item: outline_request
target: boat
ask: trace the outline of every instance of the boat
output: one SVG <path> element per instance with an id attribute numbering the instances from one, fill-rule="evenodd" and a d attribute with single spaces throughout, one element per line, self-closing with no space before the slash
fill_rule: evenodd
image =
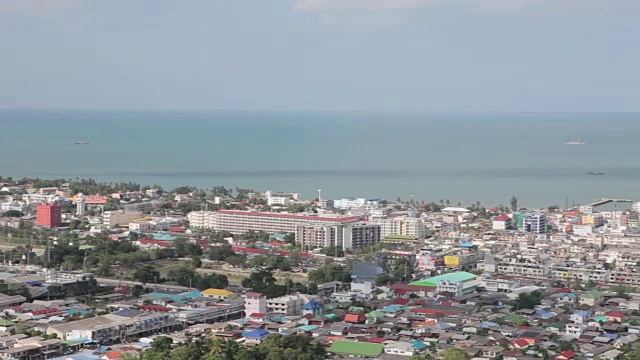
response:
<path id="1" fill-rule="evenodd" d="M 604 173 L 602 172 L 596 172 L 590 171 L 585 174 L 590 175 L 604 175 Z"/>
<path id="2" fill-rule="evenodd" d="M 568 145 L 584 145 L 587 143 L 585 142 L 584 142 L 580 139 L 576 139 L 578 140 L 573 140 L 566 143 Z"/>
<path id="3" fill-rule="evenodd" d="M 76 144 L 85 145 L 87 144 L 91 144 L 87 141 L 78 141 L 76 142 L 74 143 Z"/>

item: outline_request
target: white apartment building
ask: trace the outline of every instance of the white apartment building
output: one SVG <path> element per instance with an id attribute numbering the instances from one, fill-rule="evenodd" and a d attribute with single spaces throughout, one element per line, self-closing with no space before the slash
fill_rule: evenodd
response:
<path id="1" fill-rule="evenodd" d="M 142 217 L 143 213 L 139 211 L 132 211 L 126 212 L 122 210 L 117 210 L 115 211 L 107 211 L 102 214 L 103 224 L 108 228 L 114 228 L 118 226 L 128 225 L 131 222 Z"/>
<path id="2" fill-rule="evenodd" d="M 294 202 L 294 198 L 287 196 L 274 196 L 272 192 L 268 190 L 265 194 L 266 199 L 267 197 L 267 202 L 269 206 L 277 205 L 281 205 L 285 206 L 290 204 Z"/>
<path id="3" fill-rule="evenodd" d="M 347 224 L 355 223 L 360 220 L 360 216 L 340 217 L 329 217 L 318 215 L 303 215 L 283 213 L 261 212 L 225 210 L 220 210 L 204 215 L 205 219 L 202 227 L 220 231 L 227 231 L 233 234 L 241 234 L 251 230 L 272 233 L 284 232 L 295 233 L 298 226 L 311 224 L 315 225 L 334 224 L 332 223 Z M 192 224 L 197 223 L 198 219 L 190 213 L 189 220 L 195 219 Z"/>
<path id="4" fill-rule="evenodd" d="M 296 237 L 296 243 L 301 244 L 303 249 L 308 249 L 323 248 L 331 246 L 335 246 L 342 249 L 359 248 L 369 246 L 377 243 L 381 240 L 380 231 L 380 226 L 363 223 L 351 223 L 347 224 L 339 223 L 331 223 L 329 224 L 307 224 L 298 226 L 295 231 Z"/>
<path id="5" fill-rule="evenodd" d="M 302 306 L 310 300 L 310 298 L 304 295 L 300 294 L 292 295 L 283 296 L 267 300 L 267 312 L 270 314 L 280 314 L 288 316 L 297 315 L 302 315 Z"/>
<path id="6" fill-rule="evenodd" d="M 188 214 L 187 217 L 190 224 L 190 227 L 195 228 L 213 228 L 214 224 L 215 212 L 213 211 L 193 211 Z"/>
<path id="7" fill-rule="evenodd" d="M 416 218 L 405 216 L 398 217 L 383 219 L 370 219 L 369 224 L 379 225 L 381 229 L 381 237 L 384 238 L 390 236 L 399 235 L 412 237 L 416 239 L 424 239 L 426 234 L 426 227 L 424 222 L 421 218 Z"/>
<path id="8" fill-rule="evenodd" d="M 364 207 L 367 202 L 367 200 L 363 198 L 354 198 L 350 197 L 348 198 L 338 199 L 333 201 L 333 206 L 338 209 L 345 210 L 358 209 Z"/>

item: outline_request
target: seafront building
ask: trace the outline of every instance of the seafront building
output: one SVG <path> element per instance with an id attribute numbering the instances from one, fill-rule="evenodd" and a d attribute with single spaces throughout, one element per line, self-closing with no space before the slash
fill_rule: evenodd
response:
<path id="1" fill-rule="evenodd" d="M 409 237 L 415 239 L 424 239 L 426 234 L 426 227 L 423 219 L 409 216 L 399 216 L 401 217 L 385 218 L 373 218 L 368 222 L 372 224 L 379 225 L 381 229 L 381 237 L 384 238 L 391 236 L 397 236 L 397 235 Z"/>
<path id="2" fill-rule="evenodd" d="M 330 217 L 319 215 L 302 215 L 282 213 L 224 210 L 223 210 L 199 212 L 193 215 L 189 214 L 188 219 L 196 221 L 190 225 L 197 228 L 198 227 L 207 228 L 218 231 L 225 231 L 235 234 L 240 234 L 245 233 L 251 230 L 256 231 L 264 231 L 270 233 L 286 232 L 291 233 L 295 233 L 298 226 L 305 225 L 317 225 L 338 224 L 343 225 L 356 223 L 362 219 L 358 216 L 336 217 Z"/>

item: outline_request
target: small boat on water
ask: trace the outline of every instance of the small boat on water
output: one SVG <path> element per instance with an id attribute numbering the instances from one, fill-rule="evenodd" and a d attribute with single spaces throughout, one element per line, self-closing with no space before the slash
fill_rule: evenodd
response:
<path id="1" fill-rule="evenodd" d="M 88 141 L 79 141 L 75 142 L 75 144 L 83 145 L 90 144 Z"/>
<path id="2" fill-rule="evenodd" d="M 590 171 L 585 174 L 590 175 L 604 175 L 604 173 L 602 172 L 596 172 Z"/>
<path id="3" fill-rule="evenodd" d="M 580 139 L 576 139 L 578 140 L 573 140 L 566 143 L 568 145 L 584 145 L 587 143 L 583 141 Z"/>

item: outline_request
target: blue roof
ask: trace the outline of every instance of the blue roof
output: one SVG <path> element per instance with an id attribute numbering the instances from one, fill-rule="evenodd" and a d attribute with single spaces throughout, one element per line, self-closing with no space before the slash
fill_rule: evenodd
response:
<path id="1" fill-rule="evenodd" d="M 159 240 L 170 241 L 175 239 L 176 237 L 172 235 L 166 234 L 156 233 L 150 234 L 154 240 Z"/>
<path id="2" fill-rule="evenodd" d="M 498 323 L 486 321 L 481 324 L 481 327 L 485 328 L 496 327 L 500 327 L 500 325 Z"/>
<path id="3" fill-rule="evenodd" d="M 461 243 L 459 244 L 458 245 L 458 246 L 463 247 L 473 247 L 477 246 L 471 243 Z"/>
<path id="4" fill-rule="evenodd" d="M 138 312 L 134 310 L 128 309 L 122 309 L 124 310 L 119 310 L 111 313 L 114 315 L 122 316 L 126 316 L 132 314 L 137 314 Z"/>
<path id="5" fill-rule="evenodd" d="M 151 293 L 144 295 L 158 299 L 167 298 L 174 302 L 184 303 L 190 300 L 187 296 L 181 295 L 177 295 L 173 294 L 156 292 Z M 197 296 L 200 296 L 200 292 L 199 295 Z"/>
<path id="6" fill-rule="evenodd" d="M 414 348 L 418 349 L 416 350 L 421 350 L 427 348 L 428 346 L 428 345 L 422 342 L 417 340 L 414 340 L 410 342 Z"/>
<path id="7" fill-rule="evenodd" d="M 251 338 L 255 338 L 262 339 L 266 337 L 271 333 L 263 329 L 254 329 L 256 330 L 248 331 L 243 333 L 243 336 Z"/>
<path id="8" fill-rule="evenodd" d="M 324 307 L 324 304 L 321 303 L 316 301 L 310 301 L 302 306 L 302 309 L 307 310 L 309 310 L 320 309 Z"/>
<path id="9" fill-rule="evenodd" d="M 584 317 L 588 317 L 591 316 L 591 312 L 589 311 L 575 311 L 574 314 Z"/>
<path id="10" fill-rule="evenodd" d="M 271 238 L 282 239 L 284 239 L 288 235 L 280 233 L 275 233 L 268 236 Z"/>
<path id="11" fill-rule="evenodd" d="M 397 305 L 393 304 L 391 305 L 389 305 L 381 309 L 380 311 L 385 312 L 400 312 L 402 309 L 403 308 Z"/>
<path id="12" fill-rule="evenodd" d="M 97 350 L 98 352 L 103 353 L 107 352 L 107 351 L 111 350 L 111 347 L 107 346 L 100 346 Z"/>
<path id="13" fill-rule="evenodd" d="M 318 328 L 319 328 L 319 326 L 311 325 L 303 325 L 305 326 L 300 326 L 295 329 L 300 329 L 304 331 L 312 331 Z"/>
<path id="14" fill-rule="evenodd" d="M 619 336 L 619 335 L 611 333 L 604 333 L 600 335 L 606 337 L 607 337 L 611 339 L 615 339 L 614 340 L 618 338 Z"/>
<path id="15" fill-rule="evenodd" d="M 136 342 L 135 344 L 138 346 L 143 347 L 141 348 L 146 348 L 151 346 L 150 343 L 144 342 Z"/>
<path id="16" fill-rule="evenodd" d="M 187 292 L 179 294 L 180 295 L 186 297 L 194 298 L 199 297 L 203 294 L 202 293 L 198 291 L 195 291 L 191 292 Z"/>
<path id="17" fill-rule="evenodd" d="M 66 355 L 61 357 L 57 357 L 50 360 L 66 360 L 70 359 L 75 360 L 96 360 L 101 358 L 97 356 L 90 354 L 78 354 L 74 355 Z"/>

